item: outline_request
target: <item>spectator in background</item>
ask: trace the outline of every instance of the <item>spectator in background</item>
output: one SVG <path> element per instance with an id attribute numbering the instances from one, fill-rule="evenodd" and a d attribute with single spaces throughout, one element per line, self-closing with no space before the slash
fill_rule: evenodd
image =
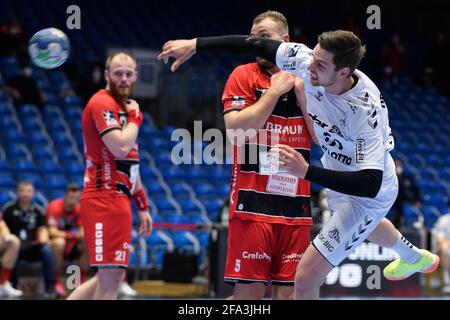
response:
<path id="1" fill-rule="evenodd" d="M 35 191 L 31 182 L 23 181 L 19 183 L 17 191 L 18 199 L 5 204 L 2 210 L 3 214 L 3 219 L 12 234 L 19 238 L 21 242 L 18 261 L 22 260 L 35 262 L 39 261 L 43 263 L 43 271 L 45 286 L 45 298 L 57 298 L 60 296 L 54 291 L 55 281 L 54 259 L 50 248 L 48 244 L 49 238 L 48 230 L 46 225 L 44 209 L 32 202 Z M 18 281 L 17 266 L 17 262 L 12 273 L 11 282 L 16 286 Z"/>
<path id="2" fill-rule="evenodd" d="M 16 236 L 11 234 L 10 231 L 4 221 L 3 221 L 0 212 L 0 254 L 1 258 L 0 269 L 0 298 L 16 298 L 22 296 L 23 292 L 12 287 L 10 280 L 11 273 L 15 265 L 17 260 L 20 247 L 20 240 Z"/>
<path id="3" fill-rule="evenodd" d="M 405 49 L 403 45 L 400 40 L 400 37 L 398 33 L 393 33 L 390 40 L 383 48 L 384 66 L 384 73 L 385 79 L 394 84 L 398 84 L 398 77 L 400 73 L 401 75 L 404 57 Z"/>
<path id="4" fill-rule="evenodd" d="M 24 42 L 23 37 L 23 31 L 17 20 L 14 18 L 9 22 L 3 23 L 0 27 L 0 56 L 7 55 L 11 55 L 20 51 L 21 47 Z"/>
<path id="5" fill-rule="evenodd" d="M 24 66 L 19 74 L 13 76 L 6 80 L 6 84 L 5 89 L 10 93 L 14 100 L 16 106 L 20 106 L 22 104 L 32 104 L 42 108 L 43 104 L 43 95 L 37 85 L 35 80 L 31 76 L 32 72 L 32 68 L 29 66 Z"/>
<path id="6" fill-rule="evenodd" d="M 84 233 L 81 224 L 79 200 L 81 191 L 80 187 L 76 184 L 70 182 L 67 186 L 64 198 L 56 199 L 49 203 L 46 212 L 46 217 L 49 230 L 50 240 L 50 246 L 52 249 L 55 260 L 55 274 L 56 282 L 55 289 L 61 296 L 65 296 L 65 288 L 61 281 L 61 276 L 62 264 L 64 260 L 70 261 L 79 259 L 79 264 L 81 271 L 81 282 L 85 281 L 89 268 L 89 259 L 84 241 Z"/>
<path id="7" fill-rule="evenodd" d="M 450 63 L 448 59 L 450 55 L 450 44 L 448 40 L 448 35 L 443 32 L 438 32 L 435 37 L 434 42 L 429 49 L 426 55 L 425 66 L 425 72 L 433 74 L 433 83 L 437 86 L 439 91 L 443 94 L 450 95 L 450 83 L 448 79 L 448 75 L 450 72 Z"/>
<path id="8" fill-rule="evenodd" d="M 448 203 L 448 212 L 440 217 L 436 223 L 435 228 L 432 230 L 435 242 L 435 248 L 437 252 L 440 257 L 441 266 L 442 270 L 443 283 L 444 285 L 442 289 L 443 293 L 450 294 L 450 272 L 449 268 L 450 244 L 450 200 Z"/>
<path id="9" fill-rule="evenodd" d="M 396 172 L 398 178 L 399 184 L 399 190 L 397 198 L 391 210 L 392 212 L 392 222 L 398 229 L 403 223 L 403 209 L 405 204 L 411 204 L 420 210 L 421 206 L 420 197 L 420 192 L 414 180 L 411 176 L 405 174 L 403 168 L 403 164 L 400 159 L 395 160 Z"/>

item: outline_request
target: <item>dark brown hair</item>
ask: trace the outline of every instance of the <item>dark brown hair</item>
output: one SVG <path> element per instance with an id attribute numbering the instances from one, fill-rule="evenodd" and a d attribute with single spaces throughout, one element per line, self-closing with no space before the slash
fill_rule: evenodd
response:
<path id="1" fill-rule="evenodd" d="M 80 192 L 81 190 L 81 189 L 78 184 L 74 183 L 69 183 L 66 187 L 66 194 L 67 194 L 71 192 Z"/>
<path id="2" fill-rule="evenodd" d="M 318 36 L 318 42 L 321 48 L 334 54 L 333 61 L 337 71 L 347 66 L 350 70 L 350 75 L 357 68 L 365 54 L 366 50 L 365 46 L 362 45 L 361 41 L 353 32 L 342 30 L 337 30 L 333 31 L 325 32 Z"/>

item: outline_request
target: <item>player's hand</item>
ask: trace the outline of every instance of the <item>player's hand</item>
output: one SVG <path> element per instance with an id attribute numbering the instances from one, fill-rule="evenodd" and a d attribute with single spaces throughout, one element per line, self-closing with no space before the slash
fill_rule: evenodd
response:
<path id="1" fill-rule="evenodd" d="M 196 52 L 196 44 L 197 40 L 195 38 L 188 40 L 175 40 L 169 41 L 164 44 L 162 48 L 162 52 L 158 56 L 158 60 L 163 60 L 166 65 L 171 57 L 176 58 L 171 67 L 171 71 L 173 72 L 177 70 L 179 66 L 192 57 Z"/>
<path id="2" fill-rule="evenodd" d="M 135 110 L 137 113 L 140 110 L 139 105 L 136 101 L 132 99 L 127 99 L 125 107 L 126 107 L 126 111 L 128 112 L 132 110 Z"/>
<path id="3" fill-rule="evenodd" d="M 286 93 L 291 90 L 294 86 L 295 80 L 296 77 L 292 74 L 284 71 L 279 71 L 271 76 L 271 82 L 269 90 L 271 90 L 275 92 L 280 96 Z"/>
<path id="4" fill-rule="evenodd" d="M 297 177 L 304 179 L 304 178 L 309 167 L 309 165 L 306 161 L 303 156 L 290 146 L 278 144 L 271 148 L 271 157 L 276 164 L 281 168 L 285 169 L 290 174 Z"/>
<path id="5" fill-rule="evenodd" d="M 151 216 L 148 211 L 139 211 L 138 213 L 140 221 L 139 232 L 139 234 L 145 236 L 143 237 L 148 237 L 152 231 L 153 227 L 153 222 Z"/>

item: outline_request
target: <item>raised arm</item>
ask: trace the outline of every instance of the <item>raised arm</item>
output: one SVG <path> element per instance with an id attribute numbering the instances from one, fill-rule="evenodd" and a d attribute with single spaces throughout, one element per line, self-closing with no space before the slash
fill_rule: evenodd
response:
<path id="1" fill-rule="evenodd" d="M 171 67 L 172 73 L 183 63 L 193 56 L 195 53 L 203 51 L 220 52 L 236 54 L 251 55 L 262 57 L 275 63 L 277 51 L 282 42 L 270 39 L 262 38 L 256 38 L 244 35 L 231 35 L 227 36 L 207 37 L 202 37 L 185 40 L 174 40 L 166 42 L 163 46 L 162 51 L 157 58 L 167 63 L 170 57 L 176 58 Z"/>

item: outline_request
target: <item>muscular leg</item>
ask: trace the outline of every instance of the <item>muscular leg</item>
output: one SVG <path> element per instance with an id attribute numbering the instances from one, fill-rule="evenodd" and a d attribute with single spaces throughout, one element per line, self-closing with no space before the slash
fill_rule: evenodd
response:
<path id="1" fill-rule="evenodd" d="M 295 278 L 295 286 L 294 299 L 299 300 L 311 300 L 319 298 L 319 289 L 324 282 L 328 273 L 334 268 L 312 245 L 309 245 L 298 265 Z"/>
<path id="2" fill-rule="evenodd" d="M 383 218 L 378 225 L 368 237 L 367 239 L 372 242 L 384 247 L 389 248 L 393 246 L 396 242 L 398 238 L 398 231 L 392 223 L 387 219 Z"/>
<path id="3" fill-rule="evenodd" d="M 273 286 L 273 290 L 272 297 L 273 300 L 293 300 L 294 294 L 294 287 L 292 286 Z"/>
<path id="4" fill-rule="evenodd" d="M 117 298 L 118 290 L 119 286 L 123 280 L 125 273 L 125 269 L 121 268 L 100 268 L 97 273 L 97 284 L 96 289 L 94 295 L 94 300 L 113 300 Z"/>
<path id="5" fill-rule="evenodd" d="M 234 295 L 228 298 L 228 299 L 233 300 L 260 300 L 263 298 L 266 291 L 266 286 L 264 283 L 258 282 L 253 282 L 255 283 L 244 284 L 240 283 L 236 283 L 233 294 Z"/>

